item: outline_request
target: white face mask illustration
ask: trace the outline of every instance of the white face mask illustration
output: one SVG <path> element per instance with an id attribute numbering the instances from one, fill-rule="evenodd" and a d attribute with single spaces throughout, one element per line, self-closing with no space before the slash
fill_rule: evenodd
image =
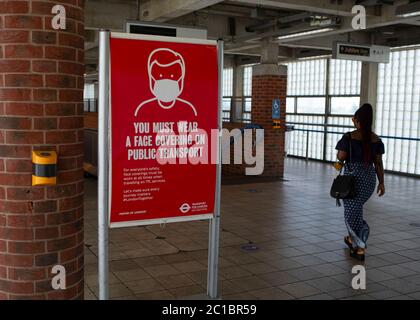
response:
<path id="1" fill-rule="evenodd" d="M 154 98 L 143 101 L 135 110 L 135 116 L 137 116 L 141 108 L 145 105 L 153 103 L 163 109 L 170 109 L 175 106 L 178 101 L 179 108 L 184 107 L 191 108 L 195 116 L 197 116 L 197 112 L 193 104 L 186 100 L 180 98 L 183 92 L 186 72 L 185 62 L 182 55 L 168 48 L 159 48 L 152 51 L 149 56 L 147 64 L 147 68 L 149 80 L 149 84 L 150 92 L 153 94 Z"/>
<path id="2" fill-rule="evenodd" d="M 153 87 L 153 93 L 158 100 L 167 103 L 171 102 L 177 99 L 181 93 L 181 90 L 178 81 L 168 79 L 156 80 L 154 79 L 155 83 Z"/>
<path id="3" fill-rule="evenodd" d="M 156 60 L 152 60 L 153 52 L 149 57 L 148 66 L 148 70 L 150 82 L 150 89 L 151 91 L 158 101 L 165 103 L 175 102 L 176 100 L 181 94 L 183 90 L 183 84 L 185 73 L 185 65 L 184 61 L 182 57 L 171 50 L 167 49 L 163 50 L 173 52 L 176 58 L 177 59 L 167 64 L 160 63 Z M 162 68 L 172 67 L 173 66 L 179 64 L 181 71 L 181 76 L 177 80 L 165 78 L 166 79 L 156 79 L 152 74 L 153 66 L 158 66 Z M 163 51 L 159 49 L 155 51 Z"/>

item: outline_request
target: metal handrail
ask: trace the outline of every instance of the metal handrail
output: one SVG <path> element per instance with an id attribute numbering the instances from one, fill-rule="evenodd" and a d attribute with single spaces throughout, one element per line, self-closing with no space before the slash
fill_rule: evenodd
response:
<path id="1" fill-rule="evenodd" d="M 306 132 L 306 147 L 305 158 L 308 162 L 309 158 L 309 134 L 310 132 L 327 134 L 345 134 L 342 132 L 325 130 L 307 129 L 294 128 L 294 129 L 290 131 L 295 131 Z M 329 127 L 348 128 L 352 128 L 354 127 L 342 125 L 315 124 L 305 124 L 299 123 L 287 122 L 286 125 L 294 124 L 311 126 L 316 126 Z M 420 138 L 389 136 L 381 135 L 380 138 L 385 139 L 390 139 L 408 141 L 420 141 Z"/>
<path id="2" fill-rule="evenodd" d="M 298 112 L 297 112 L 286 112 L 286 116 L 304 116 L 321 117 L 319 116 L 325 117 L 326 115 L 331 118 L 351 118 L 355 115 L 349 114 L 330 114 L 332 113 L 326 114 L 325 112 L 319 113 Z"/>
<path id="3" fill-rule="evenodd" d="M 306 123 L 289 121 L 285 123 L 288 124 L 298 125 L 315 126 L 328 127 L 345 128 L 354 128 L 354 126 L 346 125 L 328 124 L 324 124 Z"/>
<path id="4" fill-rule="evenodd" d="M 381 135 L 378 137 L 385 139 L 405 140 L 406 141 L 420 141 L 420 138 L 405 137 L 393 136 L 389 136 Z M 296 129 L 295 127 L 294 131 L 313 132 L 319 133 L 336 134 L 343 134 L 343 132 L 332 131 L 328 131 L 311 129 Z M 349 126 L 330 125 L 318 125 L 320 126 L 332 127 L 349 128 L 347 127 L 353 128 Z M 315 124 L 304 124 L 306 125 L 310 125 L 319 126 Z M 288 124 L 296 124 L 294 123 L 285 123 Z"/>

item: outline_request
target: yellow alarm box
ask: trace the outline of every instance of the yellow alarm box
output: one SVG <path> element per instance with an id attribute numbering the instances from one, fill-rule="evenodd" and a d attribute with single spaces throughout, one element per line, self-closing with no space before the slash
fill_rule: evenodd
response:
<path id="1" fill-rule="evenodd" d="M 57 153 L 54 151 L 33 151 L 32 154 L 33 171 L 32 176 L 32 186 L 38 186 L 55 185 L 57 182 Z"/>

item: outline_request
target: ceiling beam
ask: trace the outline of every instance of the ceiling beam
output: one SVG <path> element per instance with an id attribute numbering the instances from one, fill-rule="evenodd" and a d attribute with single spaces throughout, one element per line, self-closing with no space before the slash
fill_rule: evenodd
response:
<path id="1" fill-rule="evenodd" d="M 403 23 L 405 24 L 417 26 L 420 26 L 420 20 L 410 20 Z"/>
<path id="2" fill-rule="evenodd" d="M 393 6 L 384 6 L 382 9 L 382 14 L 379 16 L 367 16 L 366 25 L 366 29 L 369 29 L 387 26 L 399 24 L 405 24 L 416 20 L 412 17 L 408 18 L 399 17 L 395 15 L 396 7 L 403 3 L 407 1 L 399 1 L 397 0 Z M 279 42 L 282 44 L 293 42 L 300 40 L 312 39 L 357 31 L 360 30 L 354 30 L 352 26 L 352 17 L 343 17 L 340 27 L 334 30 L 323 33 L 320 33 L 302 36 L 298 38 L 291 38 L 283 39 Z"/>
<path id="3" fill-rule="evenodd" d="M 223 0 L 150 0 L 140 4 L 140 14 L 141 20 L 146 21 L 164 22 L 190 13 L 196 11 L 203 9 L 216 4 L 223 2 Z"/>
<path id="4" fill-rule="evenodd" d="M 236 53 L 247 50 L 261 47 L 261 44 L 259 43 L 239 43 L 241 44 L 227 45 L 225 47 L 225 52 L 228 53 Z"/>
<path id="5" fill-rule="evenodd" d="M 262 0 L 258 1 L 252 0 L 230 0 L 231 3 L 244 4 L 264 6 L 272 8 L 281 9 L 295 10 L 302 11 L 306 11 L 331 15 L 348 16 L 352 16 L 351 10 L 353 5 L 354 5 L 353 1 L 342 1 L 341 4 L 334 3 L 330 0 Z"/>
<path id="6" fill-rule="evenodd" d="M 112 31 L 123 31 L 127 20 L 137 20 L 137 6 L 136 1 L 119 1 L 97 0 L 86 0 L 85 5 L 85 29 L 108 29 Z"/>
<path id="7" fill-rule="evenodd" d="M 339 41 L 356 43 L 361 44 L 371 44 L 371 35 L 368 33 L 356 32 L 351 33 L 334 35 L 329 35 L 322 37 L 318 38 L 295 41 L 286 43 L 282 43 L 282 45 L 291 47 L 306 48 L 323 50 L 327 50 L 331 51 L 333 46 L 334 41 Z"/>

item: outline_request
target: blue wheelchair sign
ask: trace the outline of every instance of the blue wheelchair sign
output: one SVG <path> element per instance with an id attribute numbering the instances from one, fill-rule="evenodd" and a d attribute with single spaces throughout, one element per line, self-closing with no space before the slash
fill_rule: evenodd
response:
<path id="1" fill-rule="evenodd" d="M 280 119 L 280 99 L 273 99 L 272 102 L 272 119 Z"/>

